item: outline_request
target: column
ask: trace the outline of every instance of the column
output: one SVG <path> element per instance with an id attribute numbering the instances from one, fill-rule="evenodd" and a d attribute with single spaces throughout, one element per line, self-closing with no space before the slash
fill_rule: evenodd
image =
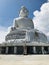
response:
<path id="1" fill-rule="evenodd" d="M 26 55 L 27 53 L 27 48 L 28 47 L 24 46 L 24 50 L 23 54 Z"/>
<path id="2" fill-rule="evenodd" d="M 49 46 L 48 48 L 48 55 L 49 53 Z"/>
<path id="3" fill-rule="evenodd" d="M 33 48 L 33 52 L 36 53 L 36 47 L 34 46 Z"/>
<path id="4" fill-rule="evenodd" d="M 6 54 L 8 54 L 8 47 L 6 47 Z"/>
<path id="5" fill-rule="evenodd" d="M 2 48 L 0 46 L 0 53 L 1 55 Z"/>
<path id="6" fill-rule="evenodd" d="M 42 45 L 42 54 L 44 54 L 44 47 Z"/>
<path id="7" fill-rule="evenodd" d="M 17 47 L 14 47 L 14 54 L 18 53 L 17 52 Z"/>

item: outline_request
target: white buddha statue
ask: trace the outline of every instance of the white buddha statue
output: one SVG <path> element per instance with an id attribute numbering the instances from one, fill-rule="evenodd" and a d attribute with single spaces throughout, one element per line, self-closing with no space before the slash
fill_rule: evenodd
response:
<path id="1" fill-rule="evenodd" d="M 7 35 L 5 39 L 7 40 L 5 41 L 9 41 L 9 39 L 11 43 L 13 39 L 14 42 L 18 42 L 19 44 L 20 40 L 22 42 L 26 41 L 24 42 L 35 42 L 33 41 L 38 42 L 47 42 L 47 39 L 46 35 L 39 31 L 40 30 L 34 29 L 34 25 L 32 19 L 28 18 L 29 11 L 28 11 L 26 7 L 22 6 L 20 12 L 19 13 L 19 17 L 14 19 L 14 21 L 13 25 L 10 29 L 10 31 Z"/>
<path id="2" fill-rule="evenodd" d="M 26 7 L 22 6 L 20 12 L 19 13 L 19 17 L 14 19 L 14 25 L 13 23 L 14 27 L 22 29 L 22 28 L 25 29 L 33 29 L 34 27 L 34 25 L 32 19 L 28 18 L 29 11 L 28 11 Z"/>

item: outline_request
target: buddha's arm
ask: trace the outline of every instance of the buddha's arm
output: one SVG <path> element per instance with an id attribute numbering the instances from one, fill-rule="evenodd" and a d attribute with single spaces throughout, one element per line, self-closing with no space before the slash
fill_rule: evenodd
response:
<path id="1" fill-rule="evenodd" d="M 18 20 L 14 19 L 13 24 L 14 27 L 18 27 L 17 21 Z"/>

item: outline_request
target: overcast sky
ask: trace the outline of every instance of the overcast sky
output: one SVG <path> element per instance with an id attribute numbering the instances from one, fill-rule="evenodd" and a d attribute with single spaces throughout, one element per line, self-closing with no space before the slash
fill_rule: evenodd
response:
<path id="1" fill-rule="evenodd" d="M 39 30 L 44 32 L 48 37 L 49 35 L 49 7 L 48 9 L 49 5 L 49 2 L 46 0 L 0 0 L 0 42 L 3 42 L 5 38 L 5 36 L 7 33 L 8 27 L 12 25 L 13 21 L 13 19 L 19 16 L 18 13 L 19 15 L 19 11 L 21 7 L 22 6 L 26 6 L 29 11 L 29 17 L 32 18 L 35 25 L 35 28 L 39 29 Z"/>

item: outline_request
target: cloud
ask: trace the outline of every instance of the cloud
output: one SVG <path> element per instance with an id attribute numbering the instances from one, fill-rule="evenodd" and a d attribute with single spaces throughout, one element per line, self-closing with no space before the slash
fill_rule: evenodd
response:
<path id="1" fill-rule="evenodd" d="M 49 0 L 48 1 L 49 3 Z"/>
<path id="2" fill-rule="evenodd" d="M 36 29 L 37 28 L 39 30 L 44 32 L 48 37 L 49 39 L 49 2 L 46 3 L 45 3 L 40 7 L 40 11 L 37 10 L 33 13 L 35 17 L 34 16 L 33 21 Z"/>
<path id="3" fill-rule="evenodd" d="M 5 37 L 7 33 L 7 28 L 0 26 L 0 43 L 4 42 L 5 41 Z"/>

